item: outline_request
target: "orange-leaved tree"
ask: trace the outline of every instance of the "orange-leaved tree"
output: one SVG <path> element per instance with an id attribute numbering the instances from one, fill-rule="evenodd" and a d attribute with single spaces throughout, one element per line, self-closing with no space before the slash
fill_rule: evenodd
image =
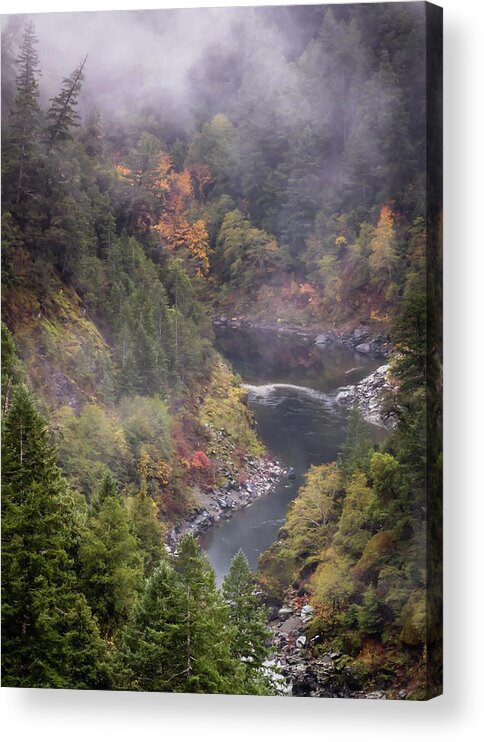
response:
<path id="1" fill-rule="evenodd" d="M 174 251 L 180 248 L 186 248 L 196 260 L 197 265 L 196 272 L 199 276 L 207 273 L 209 269 L 209 238 L 205 221 L 200 218 L 189 222 L 188 211 L 195 206 L 195 197 L 192 176 L 189 170 L 185 168 L 181 173 L 171 172 L 168 177 L 168 188 L 165 201 L 165 207 L 156 228 L 169 250 Z M 201 180 L 196 183 L 200 191 Z"/>

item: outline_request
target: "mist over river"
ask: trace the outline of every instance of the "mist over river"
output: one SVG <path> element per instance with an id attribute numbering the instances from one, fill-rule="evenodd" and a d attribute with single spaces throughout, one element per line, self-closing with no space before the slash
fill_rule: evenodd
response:
<path id="1" fill-rule="evenodd" d="M 258 555 L 270 546 L 284 522 L 289 504 L 295 498 L 309 467 L 334 460 L 345 438 L 348 413 L 334 398 L 338 387 L 356 383 L 380 366 L 382 360 L 360 355 L 348 348 L 333 344 L 324 348 L 316 346 L 313 340 L 296 335 L 279 334 L 271 330 L 219 327 L 216 331 L 217 347 L 241 378 L 249 393 L 248 404 L 255 417 L 258 434 L 269 452 L 287 468 L 293 470 L 291 478 L 282 478 L 271 492 L 263 496 L 244 509 L 235 512 L 230 520 L 221 521 L 201 537 L 201 542 L 216 572 L 217 580 L 221 582 L 235 553 L 242 548 L 253 570 L 257 569 Z M 367 425 L 376 441 L 385 437 L 385 431 L 375 426 Z"/>

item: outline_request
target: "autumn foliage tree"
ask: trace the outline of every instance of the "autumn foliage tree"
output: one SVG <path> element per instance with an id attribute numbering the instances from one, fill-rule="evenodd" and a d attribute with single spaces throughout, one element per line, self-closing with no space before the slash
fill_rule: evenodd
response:
<path id="1" fill-rule="evenodd" d="M 201 219 L 190 220 L 187 212 L 195 205 L 195 191 L 192 176 L 189 170 L 185 169 L 181 173 L 171 172 L 168 179 L 168 190 L 164 209 L 156 229 L 171 252 L 185 249 L 195 261 L 195 275 L 205 275 L 209 269 L 209 249 L 208 233 L 205 221 Z M 202 197 L 204 187 L 209 181 L 209 171 L 201 166 L 195 172 L 195 180 L 198 191 Z"/>
<path id="2" fill-rule="evenodd" d="M 371 254 L 369 258 L 369 264 L 373 280 L 377 285 L 386 287 L 387 295 L 394 285 L 395 278 L 394 274 L 399 262 L 397 250 L 397 242 L 395 230 L 395 216 L 390 207 L 385 205 L 381 208 L 379 220 L 376 228 L 374 236 L 370 244 L 371 250 Z"/>

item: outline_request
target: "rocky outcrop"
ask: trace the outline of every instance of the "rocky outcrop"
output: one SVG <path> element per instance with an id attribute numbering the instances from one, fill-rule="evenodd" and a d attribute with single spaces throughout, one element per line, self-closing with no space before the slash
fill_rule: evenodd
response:
<path id="1" fill-rule="evenodd" d="M 402 699 L 406 698 L 406 690 L 393 691 L 389 695 L 386 689 L 376 688 L 365 665 L 361 662 L 330 648 L 321 652 L 319 635 L 311 636 L 310 625 L 315 612 L 309 603 L 301 605 L 299 600 L 279 609 L 270 623 L 273 633 L 274 654 L 271 660 L 273 666 L 282 680 L 279 685 L 280 692 L 287 695 L 333 698 L 385 699 L 389 697 Z"/>
<path id="2" fill-rule="evenodd" d="M 268 494 L 272 490 L 281 477 L 286 475 L 286 470 L 276 461 L 268 457 L 260 458 L 248 457 L 246 463 L 246 480 L 242 483 L 236 481 L 231 477 L 228 469 L 221 469 L 221 473 L 227 476 L 227 484 L 221 488 L 202 491 L 197 492 L 198 506 L 181 522 L 172 528 L 167 537 L 167 547 L 170 552 L 182 536 L 186 533 L 198 535 L 207 531 L 216 523 L 221 520 L 226 520 L 232 517 L 233 513 L 247 506 L 264 494 Z"/>
<path id="3" fill-rule="evenodd" d="M 382 365 L 373 372 L 358 383 L 340 388 L 336 395 L 336 400 L 345 407 L 350 408 L 356 404 L 362 415 L 369 422 L 390 429 L 394 427 L 395 422 L 392 417 L 384 414 L 384 404 L 385 398 L 391 392 L 392 386 L 389 377 L 389 365 Z"/>

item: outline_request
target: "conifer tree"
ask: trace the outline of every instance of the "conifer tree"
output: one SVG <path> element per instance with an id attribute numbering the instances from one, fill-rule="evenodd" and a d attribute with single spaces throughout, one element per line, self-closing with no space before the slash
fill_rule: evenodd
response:
<path id="1" fill-rule="evenodd" d="M 230 623 L 228 609 L 216 587 L 215 574 L 205 554 L 201 553 L 194 537 L 189 534 L 181 539 L 174 565 L 183 587 L 185 602 L 181 613 L 182 625 L 179 648 L 180 670 L 186 692 L 241 692 L 240 682 L 241 668 L 232 653 L 234 628 Z"/>
<path id="2" fill-rule="evenodd" d="M 163 544 L 163 538 L 164 530 L 161 522 L 158 518 L 156 505 L 147 492 L 146 481 L 143 481 L 139 492 L 131 500 L 129 507 L 130 523 L 132 531 L 138 541 L 140 549 L 143 555 L 144 567 L 144 572 L 145 576 L 149 576 L 160 562 L 165 554 L 165 550 Z"/>
<path id="3" fill-rule="evenodd" d="M 16 79 L 17 90 L 14 107 L 12 114 L 9 147 L 7 153 L 7 172 L 12 174 L 13 181 L 12 196 L 14 202 L 17 206 L 30 188 L 32 175 L 40 154 L 38 137 L 40 126 L 39 90 L 38 86 L 39 74 L 39 58 L 36 49 L 37 40 L 35 32 L 35 27 L 32 21 L 28 21 L 25 26 L 23 40 L 17 60 L 18 69 Z M 7 188 L 10 177 L 7 177 Z"/>
<path id="4" fill-rule="evenodd" d="M 117 498 L 119 497 L 117 481 L 109 470 L 103 477 L 100 485 L 92 503 L 92 511 L 98 513 L 102 506 L 108 498 Z"/>
<path id="5" fill-rule="evenodd" d="M 184 689 L 185 676 L 178 660 L 180 641 L 182 613 L 185 603 L 183 587 L 174 569 L 167 562 L 161 562 L 147 582 L 142 595 L 134 607 L 128 621 L 123 630 L 116 663 L 116 687 L 130 690 L 169 692 Z"/>
<path id="6" fill-rule="evenodd" d="M 11 394 L 15 385 L 21 381 L 22 377 L 21 365 L 16 355 L 16 347 L 14 339 L 7 326 L 2 321 L 1 326 L 1 395 L 2 413 L 8 410 Z"/>
<path id="7" fill-rule="evenodd" d="M 380 607 L 377 594 L 374 586 L 370 585 L 364 595 L 362 605 L 358 607 L 358 625 L 361 631 L 368 635 L 377 635 L 380 631 L 382 624 L 382 620 L 380 611 Z"/>
<path id="8" fill-rule="evenodd" d="M 224 580 L 222 590 L 223 596 L 229 608 L 230 619 L 236 630 L 233 639 L 233 649 L 234 655 L 243 661 L 250 679 L 268 684 L 263 673 L 263 664 L 269 653 L 269 648 L 268 644 L 271 634 L 266 624 L 267 615 L 265 610 L 261 605 L 255 590 L 255 583 L 246 557 L 240 549 L 232 560 L 229 571 Z"/>
<path id="9" fill-rule="evenodd" d="M 206 557 L 199 552 L 195 539 L 186 535 L 181 541 L 172 565 L 162 561 L 147 582 L 143 593 L 132 612 L 122 635 L 117 665 L 119 686 L 139 690 L 174 692 L 229 693 L 248 692 L 243 682 L 243 669 L 239 661 L 232 655 L 232 641 L 234 630 L 229 621 L 228 610 L 216 588 L 214 574 Z"/>
<path id="10" fill-rule="evenodd" d="M 69 77 L 63 80 L 61 92 L 51 100 L 51 105 L 47 114 L 47 118 L 51 122 L 48 127 L 49 141 L 51 147 L 57 139 L 64 140 L 71 138 L 71 129 L 79 126 L 80 115 L 77 112 L 77 104 L 79 95 L 82 89 L 82 85 L 84 78 L 83 70 L 87 59 L 87 55 L 82 63 L 75 69 Z"/>
<path id="11" fill-rule="evenodd" d="M 98 621 L 102 634 L 110 638 L 126 619 L 142 585 L 142 561 L 136 538 L 130 532 L 128 513 L 111 478 L 108 474 L 103 480 L 83 539 L 79 551 L 81 579 L 86 596 Z"/>
<path id="12" fill-rule="evenodd" d="M 107 687 L 108 681 L 105 660 L 105 648 L 85 598 L 80 592 L 73 566 L 73 558 L 79 539 L 74 501 L 55 463 L 52 450 L 49 446 L 44 422 L 37 412 L 31 393 L 21 384 L 15 391 L 5 420 L 2 448 L 2 684 L 22 687 L 91 688 Z"/>

